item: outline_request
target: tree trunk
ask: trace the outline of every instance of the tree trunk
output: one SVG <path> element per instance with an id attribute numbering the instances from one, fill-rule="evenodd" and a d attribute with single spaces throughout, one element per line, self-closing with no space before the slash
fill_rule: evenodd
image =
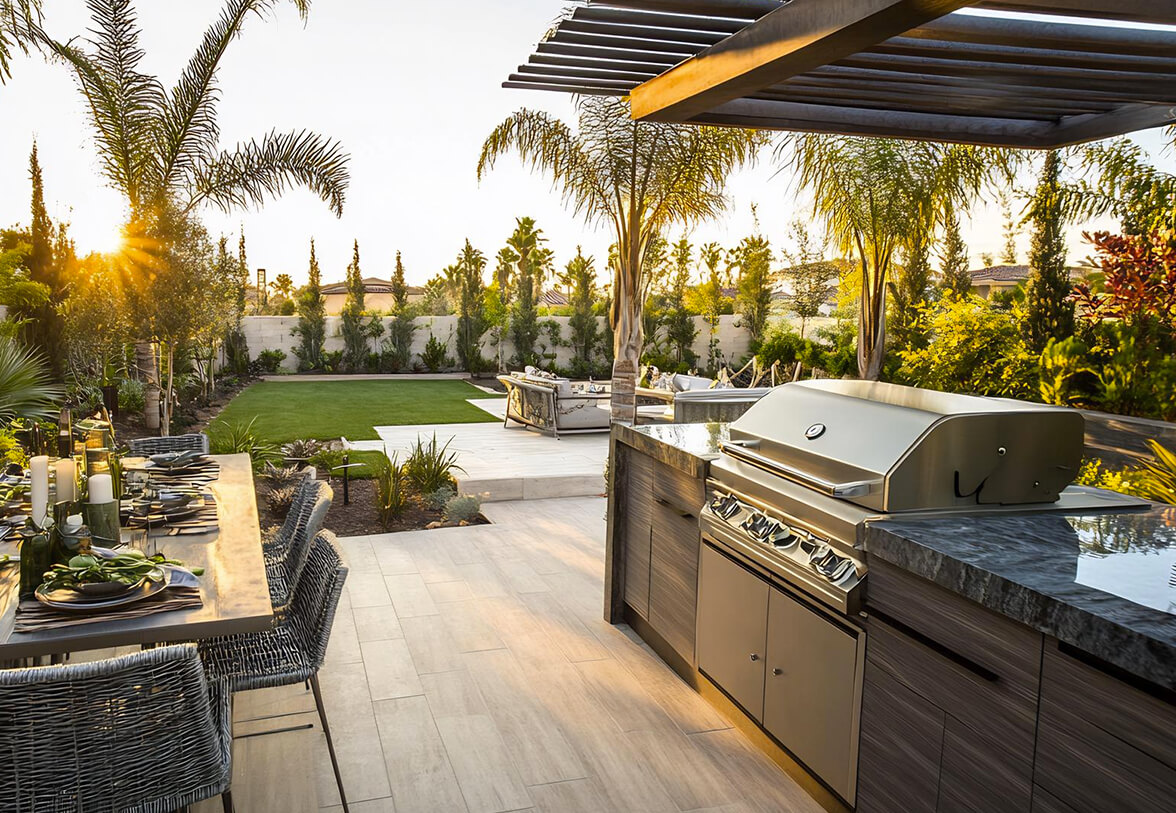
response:
<path id="1" fill-rule="evenodd" d="M 158 431 L 160 427 L 160 405 L 159 372 L 153 345 L 150 341 L 135 343 L 135 354 L 136 364 L 144 384 L 144 414 L 145 428 L 152 431 Z"/>
<path id="2" fill-rule="evenodd" d="M 626 295 L 623 286 L 618 286 L 617 296 L 621 297 L 614 305 L 614 357 L 610 403 L 612 422 L 634 425 L 637 417 L 635 389 L 642 343 L 641 303 L 639 296 Z"/>
<path id="3" fill-rule="evenodd" d="M 160 436 L 169 436 L 174 404 L 174 344 L 167 342 L 167 385 L 164 395 L 163 421 L 160 432 Z"/>
<path id="4" fill-rule="evenodd" d="M 868 380 L 878 380 L 881 374 L 885 356 L 886 298 L 886 287 L 884 283 L 880 286 L 870 284 L 868 271 L 863 267 L 863 287 L 860 305 L 857 356 L 860 378 Z M 875 275 L 883 275 L 884 271 L 875 268 Z"/>

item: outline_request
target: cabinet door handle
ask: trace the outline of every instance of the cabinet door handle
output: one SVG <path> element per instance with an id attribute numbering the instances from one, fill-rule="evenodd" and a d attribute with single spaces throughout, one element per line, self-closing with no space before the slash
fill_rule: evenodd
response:
<path id="1" fill-rule="evenodd" d="M 760 656 L 756 653 L 751 653 L 750 656 L 750 661 L 755 662 L 759 660 Z"/>
<path id="2" fill-rule="evenodd" d="M 958 653 L 937 641 L 882 612 L 870 608 L 869 615 L 875 617 L 900 633 L 988 682 L 995 682 L 999 681 L 999 675 L 974 661 Z"/>
<path id="3" fill-rule="evenodd" d="M 673 511 L 683 518 L 694 519 L 696 518 L 694 514 L 688 511 L 684 511 L 663 498 L 659 497 L 654 497 L 654 502 Z"/>
<path id="4" fill-rule="evenodd" d="M 783 674 L 783 670 L 777 667 L 772 669 L 772 674 L 775 676 L 779 676 Z"/>

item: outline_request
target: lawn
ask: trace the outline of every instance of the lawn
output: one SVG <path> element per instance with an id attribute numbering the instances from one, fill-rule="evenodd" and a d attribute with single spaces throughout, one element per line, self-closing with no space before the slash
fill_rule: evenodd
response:
<path id="1" fill-rule="evenodd" d="M 308 438 L 320 439 L 377 440 L 373 426 L 490 422 L 498 419 L 468 403 L 465 399 L 492 397 L 463 380 L 428 381 L 362 380 L 259 382 L 247 388 L 231 401 L 210 428 L 215 432 L 219 421 L 246 423 L 256 417 L 254 429 L 260 439 L 276 443 Z"/>

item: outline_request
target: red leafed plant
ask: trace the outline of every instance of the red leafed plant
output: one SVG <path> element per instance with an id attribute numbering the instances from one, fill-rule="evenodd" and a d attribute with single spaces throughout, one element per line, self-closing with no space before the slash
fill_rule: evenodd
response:
<path id="1" fill-rule="evenodd" d="M 1095 246 L 1099 266 L 1103 277 L 1101 290 L 1095 291 L 1086 281 L 1076 284 L 1073 296 L 1081 314 L 1094 321 L 1110 318 L 1134 325 L 1153 319 L 1168 332 L 1176 329 L 1176 230 L 1163 228 L 1146 235 L 1114 235 L 1104 232 L 1084 233 L 1084 237 Z"/>

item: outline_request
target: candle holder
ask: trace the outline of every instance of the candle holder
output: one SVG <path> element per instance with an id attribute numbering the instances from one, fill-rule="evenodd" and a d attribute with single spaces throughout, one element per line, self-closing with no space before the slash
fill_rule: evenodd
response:
<path id="1" fill-rule="evenodd" d="M 91 477 L 96 474 L 103 474 L 110 473 L 111 469 L 111 450 L 107 447 L 91 447 L 87 446 L 85 450 L 85 468 L 87 477 Z"/>
<path id="2" fill-rule="evenodd" d="M 121 542 L 119 515 L 119 503 L 115 501 L 101 503 L 87 503 L 84 508 L 86 523 L 90 529 L 93 544 L 106 547 L 117 547 Z"/>

